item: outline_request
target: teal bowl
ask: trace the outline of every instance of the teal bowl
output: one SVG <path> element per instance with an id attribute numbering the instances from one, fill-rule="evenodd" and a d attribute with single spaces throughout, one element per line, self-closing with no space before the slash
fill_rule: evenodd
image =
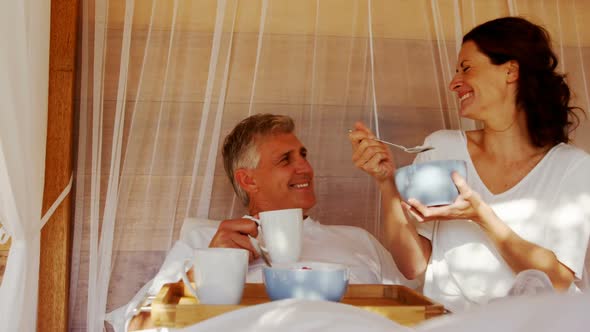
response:
<path id="1" fill-rule="evenodd" d="M 347 289 L 349 278 L 348 268 L 344 265 L 327 263 L 313 262 L 296 262 L 298 263 L 280 264 L 275 264 L 271 267 L 265 266 L 263 269 L 263 280 L 267 294 L 271 300 L 277 300 L 293 298 L 312 300 L 340 301 L 344 295 Z"/>
<path id="2" fill-rule="evenodd" d="M 466 162 L 462 160 L 437 160 L 421 163 L 417 163 L 397 169 L 395 173 L 395 184 L 403 200 L 406 201 L 411 198 L 416 199 L 426 206 L 438 206 L 447 205 L 453 203 L 459 194 L 458 190 L 451 177 L 452 172 L 456 172 L 467 180 Z"/>

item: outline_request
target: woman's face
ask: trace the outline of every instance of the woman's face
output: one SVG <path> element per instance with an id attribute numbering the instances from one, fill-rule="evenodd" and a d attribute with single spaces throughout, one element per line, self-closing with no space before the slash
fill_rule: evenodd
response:
<path id="1" fill-rule="evenodd" d="M 456 67 L 456 72 L 449 86 L 450 90 L 456 93 L 459 99 L 460 107 L 460 116 L 478 120 L 487 120 L 490 115 L 498 116 L 501 110 L 513 110 L 515 105 L 514 98 L 515 85 L 510 87 L 512 80 L 509 63 L 498 65 L 492 64 L 490 60 L 484 53 L 480 52 L 475 43 L 471 41 L 468 41 L 463 44 L 458 57 L 458 61 Z"/>

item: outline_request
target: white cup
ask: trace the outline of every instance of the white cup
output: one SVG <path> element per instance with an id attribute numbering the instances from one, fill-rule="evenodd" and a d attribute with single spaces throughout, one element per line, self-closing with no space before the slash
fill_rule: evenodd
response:
<path id="1" fill-rule="evenodd" d="M 288 209 L 267 211 L 259 213 L 259 220 L 253 217 L 247 216 L 247 218 L 253 220 L 259 224 L 259 237 L 262 237 L 262 243 L 258 243 L 256 239 L 251 239 L 255 248 L 260 246 L 262 250 L 267 251 L 271 259 L 272 263 L 288 263 L 297 262 L 300 257 L 302 249 L 302 238 L 303 226 L 302 209 L 298 208 Z"/>
<path id="2" fill-rule="evenodd" d="M 194 250 L 193 258 L 185 261 L 181 275 L 184 283 L 192 294 L 203 304 L 239 304 L 241 300 L 248 267 L 249 252 L 243 249 L 227 248 L 204 248 Z M 194 267 L 194 276 L 195 288 L 192 287 L 185 272 L 191 265 Z"/>

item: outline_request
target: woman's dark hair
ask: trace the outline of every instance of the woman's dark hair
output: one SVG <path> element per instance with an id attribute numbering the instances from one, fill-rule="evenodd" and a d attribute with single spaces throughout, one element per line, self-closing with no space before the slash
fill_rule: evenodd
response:
<path id="1" fill-rule="evenodd" d="M 498 65 L 514 59 L 519 64 L 519 76 L 517 88 L 516 101 L 518 107 L 526 112 L 528 130 L 533 144 L 539 147 L 552 146 L 562 142 L 569 142 L 569 133 L 579 125 L 579 119 L 575 111 L 582 108 L 569 106 L 570 98 L 570 90 L 565 80 L 565 75 L 560 74 L 555 71 L 558 61 L 556 56 L 551 49 L 549 33 L 543 28 L 519 17 L 505 17 L 483 23 L 473 29 L 463 37 L 463 42 L 473 41 L 481 52 L 487 55 L 493 64 Z"/>

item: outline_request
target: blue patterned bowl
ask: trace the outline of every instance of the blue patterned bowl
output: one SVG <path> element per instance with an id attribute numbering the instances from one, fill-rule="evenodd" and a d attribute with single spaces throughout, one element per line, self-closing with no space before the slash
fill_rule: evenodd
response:
<path id="1" fill-rule="evenodd" d="M 436 206 L 447 205 L 453 203 L 459 194 L 458 190 L 451 177 L 453 170 L 466 179 L 466 162 L 462 160 L 437 160 L 422 163 L 418 163 L 410 165 L 397 169 L 395 173 L 395 184 L 403 200 L 406 201 L 411 198 L 416 199 L 426 206 Z"/>
<path id="2" fill-rule="evenodd" d="M 271 300 L 278 300 L 290 298 L 296 298 L 312 300 L 317 300 L 340 301 L 347 289 L 349 277 L 348 269 L 345 265 L 327 263 L 313 262 L 296 262 L 298 263 L 280 264 L 276 264 L 271 267 L 265 266 L 263 269 L 263 278 L 267 294 Z"/>

